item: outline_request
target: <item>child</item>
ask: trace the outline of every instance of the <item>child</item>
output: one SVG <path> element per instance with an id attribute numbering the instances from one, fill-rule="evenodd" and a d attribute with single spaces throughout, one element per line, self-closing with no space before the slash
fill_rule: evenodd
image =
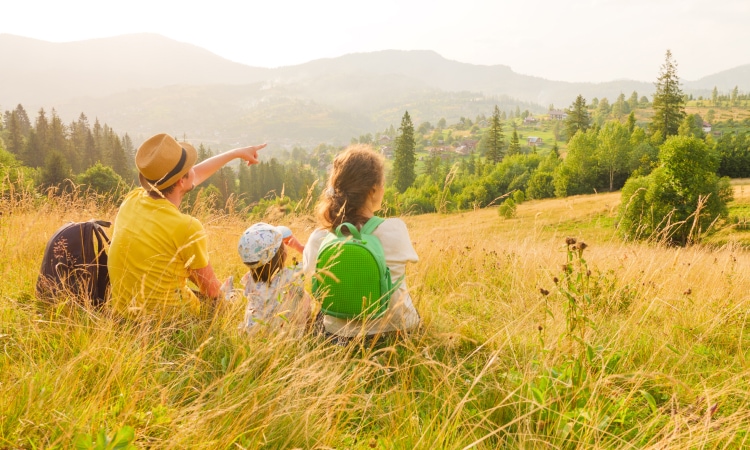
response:
<path id="1" fill-rule="evenodd" d="M 274 226 L 261 222 L 251 226 L 240 237 L 238 248 L 241 259 L 251 269 L 242 279 L 244 294 L 248 301 L 244 321 L 241 327 L 250 332 L 258 323 L 269 324 L 280 324 L 287 322 L 294 327 L 303 328 L 310 314 L 310 299 L 303 287 L 302 270 L 296 266 L 292 268 L 285 267 L 287 252 L 286 243 L 299 251 L 305 249 L 294 237 L 290 229 L 283 226 Z"/>

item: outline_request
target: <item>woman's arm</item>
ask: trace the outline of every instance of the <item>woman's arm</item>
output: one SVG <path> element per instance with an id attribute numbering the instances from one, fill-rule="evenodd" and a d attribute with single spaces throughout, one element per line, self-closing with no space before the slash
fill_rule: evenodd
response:
<path id="1" fill-rule="evenodd" d="M 194 166 L 195 177 L 194 182 L 196 186 L 202 183 L 225 165 L 236 158 L 240 158 L 247 162 L 248 165 L 258 164 L 258 151 L 266 147 L 266 143 L 260 145 L 237 148 L 228 151 L 214 156 Z"/>

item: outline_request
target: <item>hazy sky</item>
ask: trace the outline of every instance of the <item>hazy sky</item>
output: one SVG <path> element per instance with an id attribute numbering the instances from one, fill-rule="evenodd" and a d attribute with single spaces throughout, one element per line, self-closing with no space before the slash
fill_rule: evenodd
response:
<path id="1" fill-rule="evenodd" d="M 566 81 L 606 81 L 623 78 L 645 81 L 655 80 L 666 49 L 670 48 L 678 64 L 678 73 L 683 80 L 692 80 L 750 62 L 750 0 L 451 0 L 379 0 L 375 1 L 339 0 L 211 0 L 202 2 L 146 0 L 21 0 L 4 2 L 0 16 L 0 32 L 57 42 L 71 41 L 133 33 L 152 32 L 201 47 L 226 58 L 252 66 L 273 67 L 297 64 L 320 58 L 334 57 L 349 53 L 391 49 L 431 49 L 451 60 L 484 65 L 504 64 L 519 73 Z"/>

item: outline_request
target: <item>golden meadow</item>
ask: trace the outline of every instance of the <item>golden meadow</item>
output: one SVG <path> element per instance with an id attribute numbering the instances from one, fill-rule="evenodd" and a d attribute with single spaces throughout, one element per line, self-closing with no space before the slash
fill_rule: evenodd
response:
<path id="1" fill-rule="evenodd" d="M 310 333 L 301 337 L 281 327 L 248 337 L 237 330 L 245 305 L 234 304 L 198 320 L 163 323 L 123 323 L 104 311 L 88 310 L 69 298 L 54 306 L 38 302 L 32 295 L 44 247 L 51 234 L 66 221 L 115 218 L 116 205 L 75 194 L 39 200 L 26 194 L 2 200 L 0 220 L 0 448 L 313 449 L 678 448 L 738 448 L 750 445 L 750 327 L 750 256 L 743 246 L 744 232 L 735 226 L 713 235 L 706 244 L 683 248 L 620 241 L 615 228 L 618 193 L 521 203 L 514 219 L 500 219 L 495 208 L 453 214 L 404 217 L 421 262 L 408 268 L 408 282 L 424 325 L 407 338 L 337 347 Z M 239 235 L 255 218 L 215 213 L 198 204 L 191 212 L 200 218 L 208 231 L 211 260 L 220 278 L 244 273 L 235 247 Z M 312 216 L 293 213 L 264 218 L 289 225 L 303 242 L 315 226 Z M 750 206 L 749 185 L 736 185 L 732 212 Z"/>

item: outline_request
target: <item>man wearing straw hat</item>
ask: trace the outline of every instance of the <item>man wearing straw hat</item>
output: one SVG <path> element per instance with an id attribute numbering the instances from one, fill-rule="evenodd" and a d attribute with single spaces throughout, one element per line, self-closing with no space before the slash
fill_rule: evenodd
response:
<path id="1" fill-rule="evenodd" d="M 250 164 L 258 163 L 258 152 L 265 144 L 234 149 L 208 159 L 196 165 L 197 153 L 193 146 L 185 142 L 178 142 L 168 134 L 158 134 L 148 139 L 138 148 L 135 159 L 141 186 L 128 194 L 123 201 L 116 217 L 110 246 L 108 264 L 111 283 L 111 303 L 115 311 L 126 317 L 148 314 L 179 315 L 183 313 L 198 315 L 201 309 L 201 299 L 187 284 L 188 279 L 194 282 L 205 299 L 212 301 L 219 297 L 221 284 L 215 275 L 208 257 L 206 234 L 202 225 L 196 218 L 180 212 L 179 207 L 184 196 L 230 161 L 239 158 Z"/>

